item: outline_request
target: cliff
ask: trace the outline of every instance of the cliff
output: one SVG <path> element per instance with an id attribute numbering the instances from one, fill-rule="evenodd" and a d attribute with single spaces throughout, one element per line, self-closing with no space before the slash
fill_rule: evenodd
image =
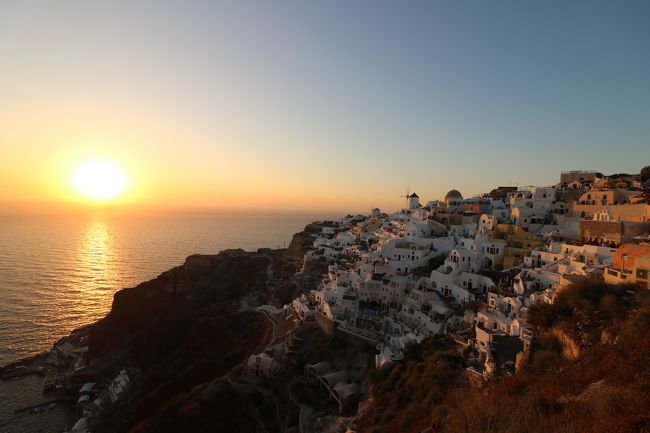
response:
<path id="1" fill-rule="evenodd" d="M 203 316 L 231 313 L 240 309 L 240 303 L 244 297 L 256 296 L 261 300 L 266 300 L 266 284 L 268 269 L 273 264 L 271 256 L 253 253 L 244 254 L 227 251 L 215 256 L 189 256 L 183 265 L 165 272 L 155 279 L 141 284 L 136 287 L 118 291 L 115 295 L 110 313 L 92 327 L 89 340 L 91 356 L 100 356 L 109 351 L 114 352 L 126 345 L 138 364 L 145 365 L 156 359 L 187 336 L 196 321 Z"/>
<path id="2" fill-rule="evenodd" d="M 316 276 L 308 274 L 294 276 L 298 268 L 295 257 L 304 255 L 310 236 L 304 232 L 296 235 L 288 249 L 247 252 L 240 250 L 227 250 L 215 255 L 194 255 L 187 258 L 183 265 L 168 270 L 155 279 L 115 293 L 110 313 L 91 327 L 88 339 L 90 366 L 77 374 L 84 376 L 103 377 L 106 382 L 120 369 L 129 368 L 136 372 L 131 392 L 116 404 L 108 408 L 93 431 L 104 432 L 205 431 L 227 429 L 253 431 L 265 423 L 263 414 L 258 416 L 258 421 L 251 421 L 249 410 L 239 411 L 250 400 L 251 407 L 266 407 L 268 397 L 257 393 L 245 397 L 233 392 L 227 378 L 230 371 L 238 369 L 248 356 L 263 349 L 271 339 L 271 322 L 253 307 L 272 302 L 281 305 L 280 297 L 293 298 L 306 281 Z M 221 402 L 216 406 L 224 412 L 224 418 L 215 423 L 212 409 L 214 402 Z"/>

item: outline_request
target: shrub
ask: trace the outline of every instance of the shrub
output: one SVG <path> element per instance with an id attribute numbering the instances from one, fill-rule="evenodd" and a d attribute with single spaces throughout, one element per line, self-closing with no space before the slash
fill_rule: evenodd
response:
<path id="1" fill-rule="evenodd" d="M 530 306 L 526 314 L 527 321 L 538 329 L 543 328 L 548 328 L 552 326 L 557 318 L 556 309 L 553 305 L 542 302 L 537 302 Z"/>
<path id="2" fill-rule="evenodd" d="M 447 416 L 448 412 L 447 408 L 443 405 L 438 405 L 433 408 L 431 416 L 432 423 L 436 424 L 440 424 Z"/>
<path id="3" fill-rule="evenodd" d="M 639 341 L 645 338 L 650 331 L 650 311 L 646 310 L 641 310 L 628 319 L 621 328 L 619 335 L 621 343 L 630 347 L 636 346 Z"/>
<path id="4" fill-rule="evenodd" d="M 439 418 L 444 417 L 444 409 L 441 405 L 449 390 L 459 386 L 463 379 L 462 359 L 456 349 L 451 349 L 446 339 L 429 339 L 421 344 L 410 347 L 412 360 L 402 362 L 396 365 L 384 381 L 377 382 L 371 389 L 374 404 L 358 418 L 357 425 L 358 431 L 370 431 L 391 432 L 418 433 L 430 425 L 433 414 Z M 380 373 L 373 373 L 373 380 L 380 379 Z M 395 417 L 384 416 L 388 412 L 394 413 Z"/>
<path id="5" fill-rule="evenodd" d="M 611 294 L 606 294 L 601 298 L 599 303 L 600 311 L 608 316 L 613 317 L 619 316 L 620 314 L 624 312 L 623 303 L 620 298 L 610 293 Z"/>
<path id="6" fill-rule="evenodd" d="M 650 308 L 650 290 L 642 289 L 641 290 L 637 290 L 635 291 L 634 300 L 635 304 L 643 308 Z M 638 286 L 637 289 L 639 288 Z"/>
<path id="7" fill-rule="evenodd" d="M 532 355 L 530 366 L 531 369 L 540 372 L 547 371 L 550 367 L 555 368 L 562 362 L 562 355 L 555 350 L 550 350 L 546 349 L 544 350 L 540 350 L 536 352 Z"/>
<path id="8" fill-rule="evenodd" d="M 588 313 L 600 308 L 602 299 L 607 296 L 608 300 L 606 302 L 609 307 L 615 307 L 615 303 L 619 302 L 622 307 L 621 300 L 625 295 L 629 285 L 624 285 L 616 286 L 605 283 L 595 278 L 586 278 L 573 283 L 566 289 L 558 294 L 556 301 L 554 305 L 559 309 L 558 312 L 568 314 L 570 310 L 580 309 Z"/>
<path id="9" fill-rule="evenodd" d="M 381 416 L 380 421 L 382 424 L 386 424 L 396 417 L 396 413 L 395 412 L 391 410 L 386 410 Z"/>
<path id="10" fill-rule="evenodd" d="M 642 183 L 650 179 L 650 165 L 648 166 L 644 166 L 640 171 L 640 177 L 639 175 L 640 180 Z"/>
<path id="11" fill-rule="evenodd" d="M 561 354 L 562 350 L 562 344 L 555 335 L 548 333 L 540 334 L 537 340 L 537 344 L 540 350 L 551 350 Z"/>

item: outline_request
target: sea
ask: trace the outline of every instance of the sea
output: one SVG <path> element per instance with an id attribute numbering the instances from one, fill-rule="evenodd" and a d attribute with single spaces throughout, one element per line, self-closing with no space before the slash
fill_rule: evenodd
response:
<path id="1" fill-rule="evenodd" d="M 108 209 L 99 209 L 77 213 L 0 213 L 0 366 L 51 349 L 54 343 L 74 329 L 94 322 L 109 313 L 114 292 L 154 278 L 169 268 L 182 264 L 187 256 L 196 253 L 215 254 L 224 249 L 237 248 L 252 250 L 262 247 L 281 248 L 289 245 L 293 234 L 299 232 L 311 221 L 336 218 L 343 215 L 300 212 L 272 212 L 183 210 L 124 212 Z M 27 405 L 40 397 L 41 378 L 29 377 L 0 383 L 0 432 L 43 431 L 61 432 L 67 419 L 61 416 L 27 415 L 17 418 L 12 412 L 21 404 Z"/>

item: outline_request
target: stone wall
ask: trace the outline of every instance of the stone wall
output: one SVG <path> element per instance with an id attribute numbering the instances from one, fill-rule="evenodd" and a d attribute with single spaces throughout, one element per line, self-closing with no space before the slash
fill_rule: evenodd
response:
<path id="1" fill-rule="evenodd" d="M 336 326 L 333 320 L 330 319 L 321 313 L 318 310 L 315 314 L 315 318 L 317 323 L 325 333 L 327 335 L 331 337 L 335 335 L 336 330 Z"/>
<path id="2" fill-rule="evenodd" d="M 634 222 L 602 221 L 584 220 L 580 222 L 580 235 L 583 241 L 594 241 L 598 242 L 609 241 L 613 241 L 618 245 L 631 242 L 633 237 L 650 231 L 650 223 Z"/>
<path id="3" fill-rule="evenodd" d="M 580 222 L 580 235 L 583 241 L 595 241 L 599 242 L 608 241 L 608 242 L 612 241 L 619 245 L 621 244 L 623 231 L 623 226 L 621 222 L 584 220 Z"/>

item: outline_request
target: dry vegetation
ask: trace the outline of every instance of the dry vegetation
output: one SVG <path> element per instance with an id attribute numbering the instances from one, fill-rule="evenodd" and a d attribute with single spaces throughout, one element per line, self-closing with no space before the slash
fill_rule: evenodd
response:
<path id="1" fill-rule="evenodd" d="M 370 377 L 372 406 L 361 415 L 357 425 L 358 431 L 377 433 L 384 432 L 419 432 L 432 423 L 442 409 L 441 405 L 449 388 L 461 386 L 464 382 L 462 371 L 462 357 L 445 343 L 428 340 L 424 344 L 412 347 L 407 353 L 405 362 L 394 365 L 392 368 L 373 372 Z"/>
<path id="2" fill-rule="evenodd" d="M 628 433 L 650 431 L 650 297 L 647 291 L 630 286 L 611 286 L 596 280 L 585 280 L 575 284 L 560 295 L 555 305 L 533 307 L 533 320 L 541 331 L 558 326 L 568 333 L 581 345 L 581 354 L 574 363 L 560 358 L 561 345 L 552 335 L 542 333 L 536 342 L 536 349 L 525 372 L 516 376 L 502 378 L 493 382 L 484 390 L 465 390 L 451 392 L 445 402 L 448 413 L 444 421 L 444 432 L 495 433 L 579 432 L 583 433 L 610 432 Z M 601 337 L 606 333 L 613 335 L 612 344 L 601 342 Z"/>
<path id="3" fill-rule="evenodd" d="M 539 433 L 545 432 L 578 433 L 613 432 L 617 433 L 650 432 L 650 292 L 631 286 L 610 286 L 596 280 L 587 280 L 575 284 L 564 292 L 553 306 L 540 305 L 533 308 L 533 320 L 541 333 L 534 343 L 534 351 L 528 364 L 520 374 L 493 379 L 482 390 L 459 385 L 457 378 L 459 362 L 451 352 L 438 349 L 424 356 L 422 361 L 410 361 L 395 367 L 389 374 L 374 373 L 373 406 L 360 420 L 359 431 L 384 432 L 418 432 L 438 421 L 441 433 Z M 576 341 L 580 348 L 580 355 L 575 361 L 562 358 L 562 343 L 548 331 L 559 328 Z"/>
<path id="4" fill-rule="evenodd" d="M 485 391 L 476 390 L 451 393 L 445 402 L 450 413 L 444 423 L 444 432 L 518 433 L 555 432 L 637 432 L 650 431 L 650 373 L 648 362 L 650 358 L 650 312 L 643 310 L 635 313 L 623 323 L 617 343 L 611 346 L 600 344 L 582 354 L 576 364 L 547 364 L 546 371 L 540 374 L 541 365 L 535 365 L 534 372 L 500 379 L 491 384 Z"/>

